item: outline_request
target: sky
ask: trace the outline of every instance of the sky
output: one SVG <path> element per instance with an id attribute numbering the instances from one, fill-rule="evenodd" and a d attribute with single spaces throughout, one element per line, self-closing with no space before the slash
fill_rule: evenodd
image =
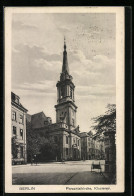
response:
<path id="1" fill-rule="evenodd" d="M 43 111 L 46 116 L 50 116 L 54 124 L 56 121 L 56 112 L 54 107 L 57 103 L 57 93 L 56 84 L 59 79 L 62 68 L 63 54 L 64 36 L 66 37 L 66 41 L 70 74 L 72 75 L 75 86 L 75 103 L 78 107 L 77 112 L 77 123 L 80 127 L 80 131 L 89 132 L 92 128 L 93 122 L 92 118 L 105 113 L 107 104 L 114 104 L 116 100 L 116 39 L 115 35 L 116 31 L 116 18 L 115 14 L 91 13 L 87 13 L 75 14 L 71 13 L 67 14 L 48 13 L 29 13 L 13 14 L 12 21 L 12 61 L 11 65 L 12 74 L 11 72 L 12 80 L 12 91 L 20 96 L 20 101 L 24 107 L 28 109 L 28 114 L 34 114 Z"/>

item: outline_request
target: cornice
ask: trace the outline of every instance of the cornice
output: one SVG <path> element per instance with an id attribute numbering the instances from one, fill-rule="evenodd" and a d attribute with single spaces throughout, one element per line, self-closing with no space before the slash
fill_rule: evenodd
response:
<path id="1" fill-rule="evenodd" d="M 56 105 L 55 104 L 55 108 L 59 108 L 57 107 L 68 104 L 71 104 L 70 106 L 70 108 L 72 104 L 73 105 L 75 108 L 75 109 L 79 108 L 71 101 L 67 101 L 67 102 L 60 103 Z"/>
<path id="2" fill-rule="evenodd" d="M 21 105 L 18 104 L 12 101 L 11 100 L 11 104 L 18 108 L 19 109 L 25 112 L 29 111 Z"/>

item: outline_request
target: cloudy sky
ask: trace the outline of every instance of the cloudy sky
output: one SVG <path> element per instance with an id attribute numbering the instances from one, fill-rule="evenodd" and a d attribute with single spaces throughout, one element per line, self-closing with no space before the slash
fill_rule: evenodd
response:
<path id="1" fill-rule="evenodd" d="M 97 14 L 93 13 L 87 14 L 36 14 L 21 14 L 13 14 L 12 21 L 12 91 L 20 96 L 21 102 L 28 110 L 30 115 L 42 111 L 55 122 L 56 116 L 54 105 L 56 105 L 57 97 L 57 93 L 56 84 L 59 79 L 62 67 L 63 51 L 64 35 L 66 38 L 67 48 L 70 73 L 73 77 L 73 81 L 76 87 L 75 90 L 75 102 L 78 107 L 77 116 L 77 125 L 79 125 L 81 131 L 87 131 L 91 130 L 92 122 L 91 118 L 95 117 L 105 112 L 106 108 L 105 108 L 108 103 L 115 103 L 115 88 L 116 83 L 115 79 L 116 75 L 115 71 L 116 67 L 115 36 L 116 18 L 115 14 Z"/>

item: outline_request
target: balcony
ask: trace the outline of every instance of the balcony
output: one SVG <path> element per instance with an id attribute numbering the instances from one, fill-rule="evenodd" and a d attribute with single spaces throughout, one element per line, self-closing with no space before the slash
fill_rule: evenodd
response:
<path id="1" fill-rule="evenodd" d="M 68 129 L 68 125 L 66 123 L 60 122 L 59 123 L 51 124 L 51 128 L 53 129 L 60 128 Z"/>

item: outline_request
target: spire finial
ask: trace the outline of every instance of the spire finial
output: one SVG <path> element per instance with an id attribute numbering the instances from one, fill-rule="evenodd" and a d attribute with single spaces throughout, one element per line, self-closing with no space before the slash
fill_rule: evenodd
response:
<path id="1" fill-rule="evenodd" d="M 67 58 L 66 44 L 66 40 L 64 35 L 64 47 L 63 56 L 63 60 L 62 73 L 67 72 L 69 75 L 69 70 Z"/>
<path id="2" fill-rule="evenodd" d="M 64 35 L 64 50 L 66 50 L 66 40 Z"/>

